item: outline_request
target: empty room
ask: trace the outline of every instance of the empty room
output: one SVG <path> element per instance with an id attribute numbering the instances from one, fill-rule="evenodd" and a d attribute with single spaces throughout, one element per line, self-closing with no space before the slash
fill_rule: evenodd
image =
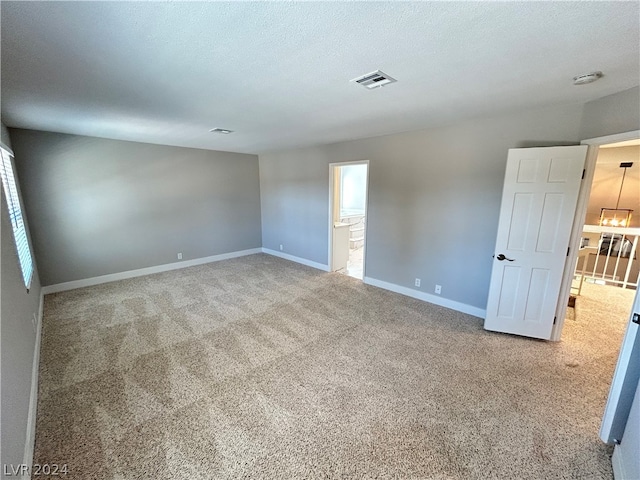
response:
<path id="1" fill-rule="evenodd" d="M 3 478 L 116 479 L 369 479 L 640 479 L 640 298 L 637 294 L 640 268 L 640 3 L 636 1 L 572 2 L 96 2 L 4 1 L 0 3 L 2 160 L 0 335 L 0 463 Z"/>

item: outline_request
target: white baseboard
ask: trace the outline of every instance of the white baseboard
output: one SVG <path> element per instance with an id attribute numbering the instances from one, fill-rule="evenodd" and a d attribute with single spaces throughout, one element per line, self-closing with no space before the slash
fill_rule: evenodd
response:
<path id="1" fill-rule="evenodd" d="M 484 319 L 486 316 L 486 310 L 469 305 L 419 291 L 369 277 L 364 277 L 364 283 L 391 291 L 441 306 Z M 262 252 L 271 255 L 285 259 L 308 266 L 327 272 L 329 271 L 328 265 L 322 264 L 281 252 L 262 247 Z"/>
<path id="2" fill-rule="evenodd" d="M 121 280 L 131 278 L 169 271 L 214 262 L 260 253 L 264 250 L 259 248 L 245 250 L 194 259 L 150 267 L 111 274 L 95 277 L 50 285 L 43 287 L 42 291 L 44 295 L 69 290 L 90 286 Z"/>
<path id="3" fill-rule="evenodd" d="M 36 333 L 32 365 L 32 373 L 27 424 L 23 464 L 32 467 L 33 461 L 35 443 L 36 423 L 38 392 L 39 364 L 41 340 L 42 321 L 43 317 L 44 299 L 44 295 L 41 291 L 39 307 L 37 318 Z M 30 473 L 32 468 L 29 468 Z M 31 478 L 30 475 L 26 478 Z"/>
<path id="4" fill-rule="evenodd" d="M 374 286 L 407 296 L 428 302 L 467 314 L 484 319 L 486 316 L 486 310 L 482 309 L 466 304 L 416 290 L 369 277 L 365 277 L 363 281 L 366 284 Z"/>
<path id="5" fill-rule="evenodd" d="M 306 259 L 281 252 L 265 248 L 262 248 L 262 252 L 267 254 L 288 260 L 308 266 L 314 268 L 327 272 L 329 271 L 328 265 L 315 262 Z"/>

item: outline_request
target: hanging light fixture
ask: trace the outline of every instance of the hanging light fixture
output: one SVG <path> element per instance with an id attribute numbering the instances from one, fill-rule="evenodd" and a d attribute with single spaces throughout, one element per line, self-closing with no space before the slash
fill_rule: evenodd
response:
<path id="1" fill-rule="evenodd" d="M 629 209 L 620 209 L 619 205 L 624 183 L 627 169 L 633 166 L 633 162 L 622 162 L 619 167 L 624 169 L 619 193 L 615 208 L 601 208 L 600 222 L 599 226 L 625 227 L 629 226 L 633 210 Z"/>

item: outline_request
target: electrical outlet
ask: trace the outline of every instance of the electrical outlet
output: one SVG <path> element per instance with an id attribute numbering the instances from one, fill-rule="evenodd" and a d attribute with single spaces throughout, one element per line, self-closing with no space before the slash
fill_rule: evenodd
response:
<path id="1" fill-rule="evenodd" d="M 415 281 L 415 285 L 416 287 L 420 287 L 421 285 L 421 280 L 420 278 L 416 278 Z"/>
<path id="2" fill-rule="evenodd" d="M 441 289 L 442 289 L 441 285 L 435 285 L 435 293 L 437 294 L 441 294 Z"/>
<path id="3" fill-rule="evenodd" d="M 177 253 L 177 258 L 180 260 L 182 260 L 183 256 L 184 255 L 180 252 L 181 253 Z"/>
<path id="4" fill-rule="evenodd" d="M 283 251 L 283 246 L 281 243 L 279 246 L 280 251 Z"/>

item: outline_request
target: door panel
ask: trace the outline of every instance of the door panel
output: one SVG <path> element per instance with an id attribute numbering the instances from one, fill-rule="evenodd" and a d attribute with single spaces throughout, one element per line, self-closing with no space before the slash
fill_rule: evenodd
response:
<path id="1" fill-rule="evenodd" d="M 520 281 L 521 267 L 514 267 L 508 266 L 503 269 L 500 296 L 498 302 L 498 315 L 505 318 L 513 318 L 515 315 L 515 301 L 519 287 Z"/>
<path id="2" fill-rule="evenodd" d="M 550 338 L 560 285 L 567 253 L 567 249 L 587 150 L 587 146 L 558 147 L 518 149 L 509 150 L 488 303 L 484 329 L 546 339 Z"/>
<path id="3" fill-rule="evenodd" d="M 530 218 L 534 197 L 532 194 L 515 194 L 514 203 L 511 218 L 511 224 L 508 237 L 507 248 L 513 251 L 524 251 Z"/>
<path id="4" fill-rule="evenodd" d="M 542 316 L 542 307 L 544 304 L 548 285 L 549 271 L 548 269 L 533 268 L 531 274 L 531 279 L 529 285 L 529 289 L 524 317 L 524 322 L 532 322 L 539 323 L 543 321 Z"/>
<path id="5" fill-rule="evenodd" d="M 548 182 L 553 183 L 564 183 L 569 181 L 572 173 L 571 166 L 571 162 L 567 162 L 565 158 L 552 158 L 549 171 Z"/>
<path id="6" fill-rule="evenodd" d="M 536 248 L 536 252 L 543 253 L 553 253 L 555 247 L 557 243 L 557 239 L 560 227 L 560 220 L 564 199 L 564 195 L 554 193 L 545 195 L 544 204 L 540 221 L 540 228 Z"/>

